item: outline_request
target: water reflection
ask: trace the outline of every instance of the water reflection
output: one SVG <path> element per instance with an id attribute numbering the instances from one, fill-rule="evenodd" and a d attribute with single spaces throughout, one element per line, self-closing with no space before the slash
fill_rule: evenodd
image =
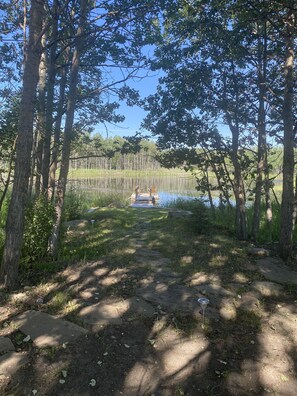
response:
<path id="1" fill-rule="evenodd" d="M 183 176 L 145 177 L 132 178 L 130 177 L 104 177 L 88 179 L 69 180 L 69 185 L 74 188 L 88 192 L 97 193 L 116 193 L 128 198 L 134 191 L 137 184 L 143 192 L 147 192 L 150 187 L 154 185 L 157 189 L 161 205 L 167 204 L 167 203 L 180 197 L 180 198 L 189 199 L 198 198 L 199 194 L 195 188 L 195 180 L 190 176 Z"/>

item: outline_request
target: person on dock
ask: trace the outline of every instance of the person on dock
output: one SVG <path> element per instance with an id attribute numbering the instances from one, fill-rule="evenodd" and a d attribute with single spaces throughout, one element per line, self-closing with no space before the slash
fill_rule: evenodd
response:
<path id="1" fill-rule="evenodd" d="M 137 185 L 135 189 L 135 199 L 136 201 L 139 194 L 139 186 Z"/>

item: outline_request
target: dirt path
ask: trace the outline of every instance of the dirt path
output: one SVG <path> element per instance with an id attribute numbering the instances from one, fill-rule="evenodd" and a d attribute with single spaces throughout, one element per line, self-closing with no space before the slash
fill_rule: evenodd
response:
<path id="1" fill-rule="evenodd" d="M 190 276 L 174 272 L 169 259 L 164 257 L 158 250 L 150 247 L 145 230 L 147 224 L 141 224 L 134 231 L 126 235 L 127 250 L 132 254 L 129 266 L 116 265 L 103 260 L 77 264 L 67 268 L 59 273 L 59 282 L 15 294 L 7 305 L 1 308 L 2 326 L 0 341 L 0 395 L 63 395 L 79 396 L 90 395 L 163 396 L 186 395 L 271 395 L 296 396 L 297 382 L 297 304 L 289 287 L 265 280 L 253 258 L 246 263 L 247 270 L 254 271 L 256 280 L 251 281 L 243 276 L 238 276 L 232 283 L 222 284 L 219 277 L 198 272 Z M 64 319 L 74 322 L 83 332 L 76 335 L 74 340 L 59 340 L 59 336 L 54 333 L 52 322 L 42 330 L 45 337 L 50 335 L 53 341 L 39 345 L 40 335 L 37 330 L 45 320 L 34 314 L 26 314 L 20 323 L 21 312 L 52 312 L 53 298 L 58 292 L 69 297 L 67 302 L 69 313 Z M 206 310 L 204 324 L 197 298 L 205 296 L 211 301 Z M 17 319 L 11 320 L 18 313 Z"/>

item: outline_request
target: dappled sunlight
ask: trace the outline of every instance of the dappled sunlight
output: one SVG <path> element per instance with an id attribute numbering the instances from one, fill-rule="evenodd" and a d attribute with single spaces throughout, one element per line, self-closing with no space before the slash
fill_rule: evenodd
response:
<path id="1" fill-rule="evenodd" d="M 294 361 L 291 356 L 291 351 L 296 361 L 297 352 L 296 317 L 289 320 L 278 313 L 271 315 L 260 333 L 257 337 L 259 344 L 259 376 L 262 386 L 267 388 L 275 392 L 279 392 L 284 395 L 294 395 L 297 388 L 297 381 Z M 295 346 L 292 351 L 292 342 Z"/>
<path id="2" fill-rule="evenodd" d="M 218 283 L 220 282 L 220 278 L 218 275 L 214 274 L 208 274 L 202 271 L 200 272 L 194 273 L 194 274 L 190 276 L 186 279 L 186 283 L 190 285 L 188 286 L 195 286 L 207 283 Z"/>
<path id="3" fill-rule="evenodd" d="M 152 394 L 156 389 L 159 383 L 160 377 L 160 372 L 157 363 L 152 362 L 149 364 L 146 362 L 136 362 L 133 367 L 126 376 L 124 384 L 122 389 L 121 394 L 126 396 L 135 395 L 139 395 Z"/>
<path id="4" fill-rule="evenodd" d="M 258 372 L 258 368 L 254 360 L 250 359 L 244 359 L 240 366 L 238 370 L 229 372 L 227 379 L 227 386 L 230 393 L 229 394 L 234 396 L 250 394 L 257 394 L 259 387 Z"/>
<path id="5" fill-rule="evenodd" d="M 238 272 L 233 275 L 233 279 L 231 279 L 235 282 L 245 284 L 249 281 L 249 279 L 245 274 L 241 273 Z"/>
<path id="6" fill-rule="evenodd" d="M 118 283 L 122 281 L 127 278 L 128 274 L 128 270 L 126 269 L 117 269 L 110 272 L 109 275 L 102 279 L 101 282 L 99 279 L 99 284 L 103 286 L 110 286 Z"/>
<path id="7" fill-rule="evenodd" d="M 183 265 L 192 264 L 194 259 L 194 257 L 192 256 L 182 256 L 180 260 L 181 265 Z"/>
<path id="8" fill-rule="evenodd" d="M 235 320 L 237 316 L 237 309 L 234 303 L 234 300 L 229 298 L 223 298 L 220 305 L 219 312 L 221 317 L 225 320 Z"/>
<path id="9" fill-rule="evenodd" d="M 158 329 L 157 334 L 155 328 L 153 334 L 149 335 L 155 339 L 149 338 L 153 341 L 154 353 L 146 356 L 140 361 L 136 362 L 127 375 L 122 389 L 123 393 L 129 395 L 136 394 L 140 395 L 150 393 L 160 387 L 174 387 L 185 381 L 192 375 L 198 375 L 202 374 L 207 370 L 211 357 L 211 353 L 208 349 L 209 344 L 203 333 L 196 332 L 191 338 L 182 335 L 170 326 L 165 326 L 163 322 L 162 329 Z"/>
<path id="10" fill-rule="evenodd" d="M 241 244 L 225 237 L 187 234 L 186 221 L 164 219 L 164 214 L 137 212 L 125 224 L 122 212 L 98 210 L 98 214 L 105 217 L 86 230 L 84 236 L 78 233 L 66 236 L 66 242 L 79 254 L 87 253 L 94 259 L 84 259 L 77 263 L 71 263 L 53 277 L 52 281 L 20 293 L 16 299 L 9 298 L 9 304 L 28 309 L 38 309 L 72 321 L 91 331 L 78 342 L 56 350 L 41 351 L 32 365 L 25 368 L 25 373 L 34 371 L 36 384 L 46 383 L 48 395 L 60 394 L 63 389 L 79 389 L 83 395 L 91 393 L 90 380 L 95 379 L 94 394 L 119 395 L 131 396 L 136 395 L 235 395 L 274 393 L 285 396 L 295 396 L 297 358 L 296 305 L 293 301 L 296 296 L 292 293 L 292 302 L 288 303 L 287 289 L 275 283 L 263 281 L 256 267 Z M 210 299 L 204 314 L 197 300 L 202 297 Z M 110 225 L 106 233 L 102 232 L 103 223 Z M 28 395 L 33 388 L 23 382 Z M 61 377 L 61 370 L 67 370 L 67 378 Z M 40 296 L 42 303 L 36 305 L 36 301 Z M 64 384 L 59 383 L 61 378 L 66 380 Z M 114 222 L 118 213 L 121 218 Z M 180 235 L 188 236 L 181 240 Z M 85 384 L 80 383 L 83 377 Z"/>
<path id="11" fill-rule="evenodd" d="M 213 256 L 210 260 L 209 263 L 209 267 L 221 267 L 225 266 L 228 260 L 228 257 L 221 255 L 217 256 Z"/>

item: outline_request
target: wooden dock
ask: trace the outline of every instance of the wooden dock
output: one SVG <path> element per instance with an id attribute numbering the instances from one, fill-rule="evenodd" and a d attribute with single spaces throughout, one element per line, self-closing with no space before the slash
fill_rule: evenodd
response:
<path id="1" fill-rule="evenodd" d="M 156 206 L 159 199 L 159 198 L 158 194 L 146 193 L 133 193 L 130 198 L 131 198 L 131 207 L 145 208 L 149 208 L 154 207 Z"/>

